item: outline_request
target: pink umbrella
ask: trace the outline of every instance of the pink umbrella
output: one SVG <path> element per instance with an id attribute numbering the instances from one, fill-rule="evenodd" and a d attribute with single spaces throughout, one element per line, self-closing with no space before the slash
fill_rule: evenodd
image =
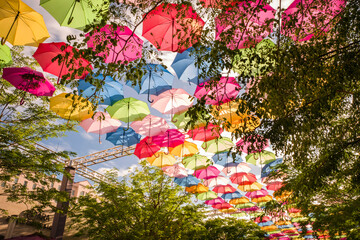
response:
<path id="1" fill-rule="evenodd" d="M 215 178 L 206 179 L 203 184 L 208 187 L 210 188 L 213 187 L 220 185 L 227 185 L 229 182 L 228 178 L 227 178 L 223 176 L 219 176 Z"/>
<path id="2" fill-rule="evenodd" d="M 236 173 L 232 175 L 231 175 L 230 179 L 233 183 L 241 185 L 249 185 L 253 183 L 257 180 L 255 175 L 251 173 L 247 173 L 241 172 L 240 173 Z"/>
<path id="3" fill-rule="evenodd" d="M 185 90 L 181 89 L 177 89 L 173 88 L 162 93 L 157 96 L 152 96 L 153 103 L 152 101 L 151 106 L 152 107 L 156 109 L 160 112 L 164 114 L 171 114 L 171 118 L 175 113 L 186 111 L 189 107 L 191 107 L 193 103 L 193 99 L 191 99 L 191 97 Z"/>
<path id="4" fill-rule="evenodd" d="M 205 201 L 205 204 L 210 205 L 218 204 L 221 203 L 225 203 L 225 200 L 223 198 L 219 197 L 217 198 Z"/>
<path id="5" fill-rule="evenodd" d="M 220 173 L 220 171 L 214 166 L 210 166 L 204 169 L 200 169 L 195 171 L 194 174 L 198 179 L 207 179 L 217 177 Z"/>
<path id="6" fill-rule="evenodd" d="M 272 31 L 273 26 L 272 21 L 268 26 L 267 21 L 274 19 L 275 13 L 276 11 L 269 5 L 263 6 L 262 0 L 258 0 L 255 2 L 247 0 L 239 2 L 234 8 L 230 8 L 226 11 L 222 13 L 215 18 L 216 28 L 216 39 L 221 41 L 221 38 L 228 42 L 227 47 L 233 50 L 236 49 L 246 48 L 254 45 L 269 35 Z M 233 30 L 232 28 L 236 26 Z"/>
<path id="7" fill-rule="evenodd" d="M 214 192 L 218 193 L 222 193 L 226 194 L 229 193 L 233 193 L 237 190 L 229 184 L 225 185 L 217 185 L 213 190 Z"/>
<path id="8" fill-rule="evenodd" d="M 97 55 L 105 58 L 105 63 L 115 63 L 119 61 L 122 63 L 129 62 L 141 58 L 142 54 L 142 49 L 143 41 L 134 33 L 126 26 L 117 26 L 115 30 L 111 25 L 106 25 L 100 29 L 95 29 L 92 33 L 88 33 L 84 36 L 89 37 L 89 41 L 87 43 L 88 48 L 95 50 L 99 43 L 103 45 L 106 40 L 106 45 L 104 51 L 97 54 Z M 110 41 L 116 41 L 115 45 Z"/>
<path id="9" fill-rule="evenodd" d="M 212 205 L 213 208 L 218 209 L 227 209 L 232 208 L 232 205 L 228 204 L 230 203 L 225 202 L 224 203 L 220 203 Z"/>
<path id="10" fill-rule="evenodd" d="M 9 82 L 16 88 L 30 93 L 37 96 L 52 96 L 55 90 L 56 90 L 50 81 L 46 79 L 42 73 L 27 67 L 20 68 L 4 68 L 2 77 Z M 22 98 L 21 102 L 22 104 L 23 100 Z"/>
<path id="11" fill-rule="evenodd" d="M 264 138 L 263 136 L 257 135 L 252 135 L 244 139 L 240 139 L 236 144 L 239 150 L 247 154 L 252 153 L 260 152 L 266 148 L 269 147 L 269 140 Z"/>
<path id="12" fill-rule="evenodd" d="M 256 211 L 260 209 L 258 206 L 254 206 L 252 207 L 239 209 L 242 211 L 248 212 L 252 212 Z"/>
<path id="13" fill-rule="evenodd" d="M 268 195 L 268 191 L 264 189 L 259 190 L 250 192 L 247 192 L 245 196 L 249 198 L 256 198 L 263 197 L 267 195 Z"/>
<path id="14" fill-rule="evenodd" d="M 211 80 L 207 82 L 202 86 L 197 86 L 194 95 L 196 98 L 200 99 L 204 98 L 206 102 L 204 103 L 211 105 L 220 105 L 224 103 L 230 102 L 236 98 L 241 88 L 240 86 L 233 77 L 221 77 L 219 81 L 213 81 Z"/>
<path id="15" fill-rule="evenodd" d="M 209 141 L 216 138 L 219 138 L 221 133 L 223 132 L 223 129 L 216 125 L 210 124 L 207 125 L 209 126 L 205 126 L 201 127 L 191 130 L 188 131 L 188 134 L 192 139 L 200 141 L 205 141 L 203 142 Z"/>
<path id="16" fill-rule="evenodd" d="M 179 145 L 184 143 L 185 139 L 185 136 L 181 132 L 176 129 L 169 129 L 163 134 L 152 137 L 153 143 L 161 147 L 175 147 Z"/>
<path id="17" fill-rule="evenodd" d="M 291 37 L 295 41 L 304 41 L 308 40 L 317 35 L 320 35 L 330 30 L 330 28 L 334 25 L 333 21 L 346 5 L 346 0 L 328 0 L 327 4 L 321 5 L 317 1 L 309 0 L 296 0 L 283 12 L 282 19 L 282 27 L 281 32 L 283 35 Z"/>
<path id="18" fill-rule="evenodd" d="M 149 115 L 140 121 L 136 121 L 132 122 L 130 126 L 136 132 L 141 135 L 152 137 L 152 136 L 164 134 L 169 128 L 168 124 L 167 123 L 163 118 L 151 115 Z"/>
<path id="19" fill-rule="evenodd" d="M 246 172 L 246 173 L 251 171 L 251 169 L 248 165 L 247 163 L 230 163 L 226 164 L 222 171 L 225 174 L 229 176 L 230 176 L 236 173 L 242 172 Z"/>
<path id="20" fill-rule="evenodd" d="M 166 166 L 162 168 L 163 172 L 169 176 L 172 177 L 180 178 L 187 177 L 188 175 L 187 170 L 179 165 L 177 164 L 175 164 L 171 166 Z"/>
<path id="21" fill-rule="evenodd" d="M 105 134 L 110 132 L 114 132 L 121 126 L 121 122 L 120 121 L 116 119 L 112 119 L 110 115 L 108 113 L 102 112 L 96 112 L 93 117 L 84 120 L 79 124 L 86 132 L 91 133 L 95 133 L 99 135 L 99 142 L 101 143 L 100 139 L 100 135 Z"/>

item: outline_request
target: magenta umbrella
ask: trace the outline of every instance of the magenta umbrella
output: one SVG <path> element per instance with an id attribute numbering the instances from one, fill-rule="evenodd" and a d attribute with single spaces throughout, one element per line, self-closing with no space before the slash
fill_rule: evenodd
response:
<path id="1" fill-rule="evenodd" d="M 254 45 L 266 37 L 272 32 L 273 25 L 272 21 L 267 27 L 267 21 L 274 19 L 275 13 L 276 11 L 268 4 L 262 7 L 259 5 L 263 5 L 262 0 L 258 0 L 255 2 L 247 0 L 248 1 L 242 1 L 232 8 L 222 13 L 215 18 L 216 28 L 216 39 L 221 41 L 223 37 L 228 42 L 227 47 L 233 50 L 236 49 L 246 48 Z M 235 29 L 230 29 L 236 27 Z"/>
<path id="2" fill-rule="evenodd" d="M 165 119 L 156 116 L 150 115 L 149 115 L 140 121 L 135 121 L 130 124 L 131 128 L 136 132 L 141 135 L 152 137 L 153 136 L 165 134 L 165 133 L 169 128 L 169 127 Z"/>
<path id="3" fill-rule="evenodd" d="M 260 152 L 266 148 L 269 147 L 269 140 L 264 138 L 263 136 L 257 135 L 252 135 L 245 139 L 240 139 L 236 144 L 240 151 L 241 151 L 247 154 Z"/>
<path id="4" fill-rule="evenodd" d="M 233 77 L 221 77 L 219 81 L 207 81 L 204 85 L 200 86 L 198 85 L 195 91 L 194 96 L 199 99 L 205 98 L 205 103 L 211 105 L 220 105 L 234 100 L 237 96 L 241 88 L 240 86 Z"/>
<path id="5" fill-rule="evenodd" d="M 21 68 L 4 68 L 2 77 L 18 89 L 28 92 L 36 96 L 52 96 L 56 89 L 50 81 L 46 79 L 42 73 L 34 70 L 28 67 L 23 67 Z M 23 102 L 23 99 L 20 101 Z"/>
<path id="6" fill-rule="evenodd" d="M 184 143 L 185 139 L 185 136 L 181 132 L 176 129 L 168 129 L 165 133 L 160 135 L 154 136 L 152 138 L 153 143 L 161 147 L 175 147 L 179 145 Z"/>
<path id="7" fill-rule="evenodd" d="M 310 39 L 316 35 L 320 35 L 325 32 L 329 31 L 334 24 L 333 19 L 336 19 L 336 16 L 341 13 L 346 4 L 346 0 L 328 0 L 328 3 L 324 5 L 319 5 L 317 1 L 309 0 L 296 0 L 283 12 L 282 19 L 282 27 L 281 32 L 283 35 L 291 37 L 295 41 L 305 41 Z"/>
<path id="8" fill-rule="evenodd" d="M 223 198 L 219 197 L 217 198 L 205 201 L 205 204 L 210 205 L 225 203 L 225 200 Z"/>
<path id="9" fill-rule="evenodd" d="M 175 164 L 171 166 L 164 166 L 162 169 L 164 173 L 171 177 L 182 178 L 187 177 L 188 175 L 187 170 L 183 167 L 177 164 Z"/>
<path id="10" fill-rule="evenodd" d="M 245 196 L 249 198 L 256 198 L 263 197 L 267 195 L 268 195 L 268 191 L 264 189 L 259 190 L 250 192 L 247 192 Z"/>
<path id="11" fill-rule="evenodd" d="M 194 174 L 198 179 L 207 179 L 217 177 L 220 173 L 220 171 L 214 166 L 210 166 L 204 169 L 200 169 L 195 171 Z"/>
<path id="12" fill-rule="evenodd" d="M 134 61 L 142 56 L 142 51 L 143 41 L 134 33 L 126 26 L 118 26 L 114 28 L 110 25 L 106 25 L 100 29 L 101 30 L 97 29 L 91 33 L 84 35 L 90 39 L 87 43 L 88 48 L 95 50 L 98 44 L 106 41 L 106 45 L 104 51 L 97 54 L 97 55 L 105 58 L 105 63 L 115 63 L 119 61 L 122 63 Z M 114 44 L 110 41 L 115 41 L 116 44 Z"/>

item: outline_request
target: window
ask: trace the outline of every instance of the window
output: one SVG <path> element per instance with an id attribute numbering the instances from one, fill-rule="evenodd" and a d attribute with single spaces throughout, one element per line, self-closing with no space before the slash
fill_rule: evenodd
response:
<path id="1" fill-rule="evenodd" d="M 24 181 L 24 182 L 23 186 L 26 187 L 27 187 L 28 183 L 28 181 Z"/>
<path id="2" fill-rule="evenodd" d="M 54 183 L 52 181 L 51 186 L 50 188 L 54 188 Z"/>
<path id="3" fill-rule="evenodd" d="M 17 184 L 19 180 L 19 178 L 15 178 L 14 180 L 14 184 Z"/>
<path id="4" fill-rule="evenodd" d="M 35 182 L 32 187 L 33 190 L 35 190 L 37 186 Z"/>
<path id="5" fill-rule="evenodd" d="M 81 191 L 80 194 L 80 196 L 84 196 L 84 191 Z"/>
<path id="6" fill-rule="evenodd" d="M 61 187 L 59 184 L 58 189 L 59 192 L 61 188 Z"/>
<path id="7" fill-rule="evenodd" d="M 74 196 L 75 194 L 75 190 L 72 190 L 71 195 Z"/>

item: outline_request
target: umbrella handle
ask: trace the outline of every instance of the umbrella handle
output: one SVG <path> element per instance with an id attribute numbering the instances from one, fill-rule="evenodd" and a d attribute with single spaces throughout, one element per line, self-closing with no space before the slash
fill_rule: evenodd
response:
<path id="1" fill-rule="evenodd" d="M 68 20 L 67 24 L 69 24 L 67 25 L 71 24 L 72 20 L 73 22 L 74 17 L 72 15 Z"/>
<path id="2" fill-rule="evenodd" d="M 1 45 L 4 45 L 6 42 L 6 38 L 1 38 Z"/>
<path id="3" fill-rule="evenodd" d="M 150 92 L 148 90 L 148 98 L 147 99 L 149 103 L 153 103 L 154 101 L 155 100 L 151 100 L 150 97 Z"/>
<path id="4" fill-rule="evenodd" d="M 75 7 L 77 2 L 80 2 L 80 0 L 75 0 L 74 3 L 70 16 L 67 23 L 68 25 L 71 24 L 71 23 L 73 20 L 74 19 L 73 15 Z"/>
<path id="5" fill-rule="evenodd" d="M 19 18 L 20 11 L 18 11 L 16 16 L 15 17 L 13 22 L 6 36 L 6 37 L 1 39 L 1 45 L 4 45 L 14 25 L 17 20 L 18 16 Z"/>

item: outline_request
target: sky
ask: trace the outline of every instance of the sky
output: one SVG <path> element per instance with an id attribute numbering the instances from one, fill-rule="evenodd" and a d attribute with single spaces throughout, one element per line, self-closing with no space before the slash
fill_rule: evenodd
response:
<path id="1" fill-rule="evenodd" d="M 113 144 L 105 140 L 105 135 L 101 135 L 102 144 L 99 143 L 98 136 L 97 134 L 86 133 L 79 125 L 77 128 L 77 132 L 67 132 L 66 135 L 60 138 L 52 139 L 43 142 L 41 143 L 55 151 L 60 151 L 65 150 L 75 152 L 78 157 L 90 154 L 113 147 Z M 40 0 L 22 0 L 27 4 L 42 15 L 51 36 L 44 42 L 66 42 L 66 36 L 71 35 L 77 35 L 81 33 L 81 31 L 66 27 L 61 27 L 57 21 L 44 9 L 40 5 Z M 92 166 L 91 168 L 98 171 L 103 172 L 114 167 L 119 168 L 119 176 L 122 176 L 128 173 L 128 168 L 132 169 L 137 166 L 139 159 L 133 155 Z M 151 107 L 147 100 L 147 95 L 140 95 L 134 90 L 128 86 L 124 86 L 124 97 L 133 97 L 148 103 L 152 115 L 160 116 L 166 119 L 169 124 L 170 122 L 170 116 L 163 115 Z M 173 88 L 184 88 L 191 96 L 194 92 L 197 85 L 190 85 L 187 83 L 182 82 L 175 77 L 174 81 Z M 176 76 L 175 72 L 171 68 L 170 66 L 177 53 L 165 52 L 161 55 L 164 59 L 164 64 L 168 66 L 168 70 Z M 285 8 L 293 1 L 291 0 L 282 0 L 282 6 Z M 26 53 L 31 54 L 36 50 L 36 48 L 30 47 L 26 47 Z M 141 37 L 142 28 L 140 26 L 135 33 L 146 42 L 146 40 Z M 77 174 L 75 181 L 86 180 Z M 276 9 L 278 6 L 278 1 L 273 1 L 272 6 Z M 258 168 L 254 169 L 257 175 L 260 172 Z M 228 133 L 223 136 L 230 136 Z"/>

